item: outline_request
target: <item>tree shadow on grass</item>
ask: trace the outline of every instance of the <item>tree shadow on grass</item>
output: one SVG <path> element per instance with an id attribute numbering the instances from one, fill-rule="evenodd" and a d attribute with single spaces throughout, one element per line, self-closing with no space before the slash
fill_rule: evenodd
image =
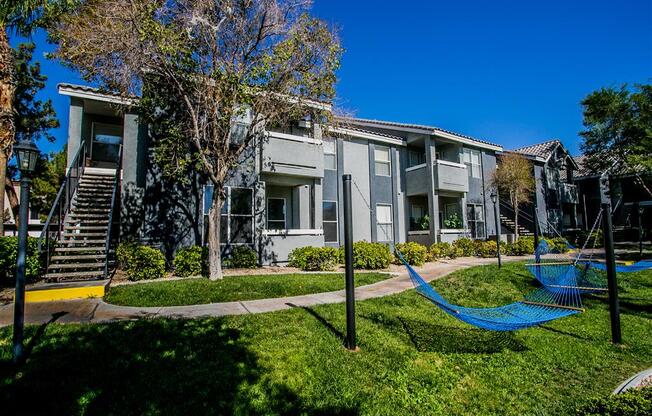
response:
<path id="1" fill-rule="evenodd" d="M 527 350 L 526 346 L 516 338 L 513 332 L 494 332 L 468 327 L 445 326 L 425 321 L 401 317 L 391 318 L 381 314 L 371 314 L 362 317 L 378 325 L 382 326 L 394 332 L 400 331 L 406 334 L 411 345 L 419 352 L 462 353 L 490 354 L 508 350 L 518 352 Z"/>
<path id="2" fill-rule="evenodd" d="M 338 407 L 311 407 L 285 385 L 274 381 L 258 363 L 256 354 L 249 349 L 239 330 L 227 327 L 222 319 L 185 320 L 159 319 L 101 325 L 62 326 L 50 328 L 34 348 L 30 358 L 17 374 L 5 371 L 0 374 L 0 406 L 6 414 L 14 414 L 12 407 L 24 414 L 87 414 L 118 414 L 122 415 L 159 414 L 165 415 L 188 414 L 194 415 L 213 414 L 357 414 L 356 408 Z M 30 327 L 32 334 L 37 329 Z"/>
<path id="3" fill-rule="evenodd" d="M 619 307 L 620 313 L 644 318 L 648 319 L 652 319 L 652 303 L 644 303 L 650 301 L 648 299 L 629 297 L 626 295 L 619 295 Z M 609 306 L 609 300 L 607 296 L 586 295 L 586 298 Z"/>

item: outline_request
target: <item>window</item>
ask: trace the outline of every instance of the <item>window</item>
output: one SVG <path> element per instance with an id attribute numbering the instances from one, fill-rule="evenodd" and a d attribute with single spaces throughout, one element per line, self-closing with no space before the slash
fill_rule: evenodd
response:
<path id="1" fill-rule="evenodd" d="M 472 238 L 481 239 L 485 239 L 485 229 L 484 210 L 482 205 L 472 204 L 467 204 L 467 223 L 471 233 Z"/>
<path id="2" fill-rule="evenodd" d="M 410 231 L 421 231 L 429 229 L 429 217 L 426 215 L 428 214 L 425 206 L 421 205 L 411 205 L 410 227 Z"/>
<path id="3" fill-rule="evenodd" d="M 249 188 L 225 187 L 225 200 L 221 212 L 220 235 L 220 244 L 253 244 L 253 189 Z M 204 190 L 203 206 L 204 215 L 208 215 L 212 200 L 214 190 L 213 185 L 205 185 Z"/>
<path id="4" fill-rule="evenodd" d="M 463 161 L 466 166 L 468 171 L 469 177 L 476 178 L 481 178 L 481 151 L 465 148 L 463 150 Z"/>
<path id="5" fill-rule="evenodd" d="M 338 222 L 337 201 L 323 201 L 323 219 L 324 239 L 326 243 L 338 243 Z"/>
<path id="6" fill-rule="evenodd" d="M 324 138 L 323 142 L 324 160 L 324 169 L 331 170 L 337 170 L 337 165 L 336 140 L 332 138 Z"/>
<path id="7" fill-rule="evenodd" d="M 414 151 L 412 150 L 408 152 L 409 163 L 408 164 L 409 167 L 417 166 L 426 163 L 426 156 L 424 152 Z"/>
<path id="8" fill-rule="evenodd" d="M 282 230 L 286 229 L 286 202 L 285 198 L 267 198 L 267 228 L 273 230 Z"/>
<path id="9" fill-rule="evenodd" d="M 377 241 L 393 241 L 393 231 L 392 210 L 392 206 L 384 204 L 376 204 L 376 211 L 377 233 L 376 237 Z"/>
<path id="10" fill-rule="evenodd" d="M 374 152 L 375 168 L 375 174 L 381 176 L 391 176 L 390 148 L 385 146 L 375 146 Z"/>

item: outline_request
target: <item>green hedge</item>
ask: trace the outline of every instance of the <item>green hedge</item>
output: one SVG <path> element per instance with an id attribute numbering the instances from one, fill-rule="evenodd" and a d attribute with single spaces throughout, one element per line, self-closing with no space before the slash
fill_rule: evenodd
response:
<path id="1" fill-rule="evenodd" d="M 177 250 L 173 261 L 174 269 L 174 274 L 179 277 L 197 276 L 202 274 L 204 269 L 203 264 L 204 256 L 202 247 L 197 246 L 193 246 L 185 248 Z"/>
<path id="2" fill-rule="evenodd" d="M 393 256 L 389 247 L 387 244 L 375 242 L 368 242 L 363 240 L 353 243 L 353 265 L 354 269 L 373 270 L 386 269 L 393 260 Z M 344 248 L 343 246 L 339 248 L 339 261 L 342 265 L 345 261 L 344 254 Z"/>
<path id="3" fill-rule="evenodd" d="M 307 246 L 294 249 L 289 255 L 288 260 L 288 265 L 291 267 L 296 267 L 305 271 L 328 271 L 333 270 L 339 261 L 339 253 L 337 249 L 330 247 L 317 247 Z"/>
<path id="4" fill-rule="evenodd" d="M 17 255 L 18 241 L 17 237 L 4 236 L 0 238 L 0 286 L 13 286 L 15 283 L 15 276 Z M 26 265 L 26 280 L 32 281 L 38 278 L 42 266 L 38 252 L 38 238 L 28 237 Z"/>
<path id="5" fill-rule="evenodd" d="M 591 399 L 576 409 L 576 415 L 581 416 L 643 416 L 652 415 L 652 387 L 637 389 L 630 389 L 621 394 L 607 396 L 602 398 Z"/>
<path id="6" fill-rule="evenodd" d="M 489 240 L 485 241 L 477 240 L 474 243 L 475 251 L 476 255 L 483 258 L 496 257 L 497 255 L 497 244 L 495 240 Z"/>
<path id="7" fill-rule="evenodd" d="M 396 244 L 396 250 L 401 253 L 406 262 L 411 265 L 419 266 L 425 263 L 429 258 L 428 249 L 424 246 L 418 243 L 414 242 L 408 242 Z M 396 263 L 400 265 L 400 260 L 397 255 L 396 259 Z"/>
<path id="8" fill-rule="evenodd" d="M 117 262 L 127 275 L 129 280 L 141 280 L 161 278 L 165 275 L 165 257 L 161 251 L 147 246 L 136 243 L 121 243 L 116 250 Z"/>
<path id="9" fill-rule="evenodd" d="M 455 241 L 454 241 L 452 245 L 460 250 L 461 256 L 468 257 L 476 255 L 475 248 L 474 240 L 467 238 L 461 238 Z"/>
<path id="10" fill-rule="evenodd" d="M 258 261 L 256 252 L 252 248 L 248 246 L 239 246 L 233 249 L 231 256 L 229 260 L 230 264 L 230 267 L 237 268 L 254 268 L 258 267 Z"/>

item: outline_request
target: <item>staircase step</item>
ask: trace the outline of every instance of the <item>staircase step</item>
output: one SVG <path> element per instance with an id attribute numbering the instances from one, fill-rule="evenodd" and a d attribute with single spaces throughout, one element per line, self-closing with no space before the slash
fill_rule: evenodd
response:
<path id="1" fill-rule="evenodd" d="M 107 232 L 99 233 L 68 233 L 64 232 L 62 235 L 63 238 L 79 238 L 98 237 L 106 237 Z"/>
<path id="2" fill-rule="evenodd" d="M 88 213 L 90 214 L 82 213 L 71 212 L 69 215 L 70 217 L 79 218 L 105 218 L 108 216 L 106 215 L 100 214 L 96 214 Z"/>
<path id="3" fill-rule="evenodd" d="M 75 247 L 55 247 L 54 251 L 57 252 L 105 252 L 105 246 L 103 245 L 101 246 L 97 246 Z"/>
<path id="4" fill-rule="evenodd" d="M 72 211 L 73 213 L 78 214 L 91 214 L 95 213 L 100 214 L 106 214 L 110 212 L 110 208 L 93 208 L 79 207 L 75 207 Z"/>
<path id="5" fill-rule="evenodd" d="M 66 240 L 59 240 L 56 244 L 62 245 L 66 245 L 66 246 L 70 245 L 83 244 L 101 244 L 106 243 L 104 239 L 95 240 L 79 239 L 68 239 Z"/>
<path id="6" fill-rule="evenodd" d="M 50 264 L 49 269 L 78 269 L 95 268 L 104 267 L 106 263 L 102 262 L 96 263 L 60 263 Z"/>
<path id="7" fill-rule="evenodd" d="M 83 255 L 72 255 L 58 256 L 54 256 L 50 257 L 50 261 L 69 260 L 104 260 L 106 256 L 103 254 L 89 254 Z"/>
<path id="8" fill-rule="evenodd" d="M 70 277 L 76 277 L 81 278 L 79 277 L 90 278 L 99 278 L 103 277 L 103 271 L 85 271 L 81 272 L 67 272 L 49 273 L 45 274 L 45 279 L 54 279 Z"/>
<path id="9" fill-rule="evenodd" d="M 108 226 L 104 226 L 84 225 L 65 225 L 63 230 L 78 230 L 82 231 L 93 230 L 107 230 Z"/>

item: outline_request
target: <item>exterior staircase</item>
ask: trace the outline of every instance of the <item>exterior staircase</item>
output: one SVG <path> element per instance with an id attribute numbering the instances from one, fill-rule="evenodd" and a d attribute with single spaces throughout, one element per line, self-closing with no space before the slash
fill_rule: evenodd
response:
<path id="1" fill-rule="evenodd" d="M 109 226 L 112 198 L 115 181 L 116 169 L 100 169 L 86 168 L 80 179 L 77 189 L 72 199 L 70 210 L 66 216 L 63 225 L 63 230 L 54 244 L 53 252 L 44 278 L 48 282 L 58 282 L 64 280 L 78 280 L 101 279 L 105 277 L 105 269 L 107 257 L 106 243 Z"/>
<path id="2" fill-rule="evenodd" d="M 500 216 L 501 225 L 513 231 L 515 231 L 515 223 L 513 217 L 508 217 L 501 213 Z M 525 227 L 519 222 L 518 229 L 518 234 L 521 236 L 533 236 L 533 231 L 532 231 Z"/>

